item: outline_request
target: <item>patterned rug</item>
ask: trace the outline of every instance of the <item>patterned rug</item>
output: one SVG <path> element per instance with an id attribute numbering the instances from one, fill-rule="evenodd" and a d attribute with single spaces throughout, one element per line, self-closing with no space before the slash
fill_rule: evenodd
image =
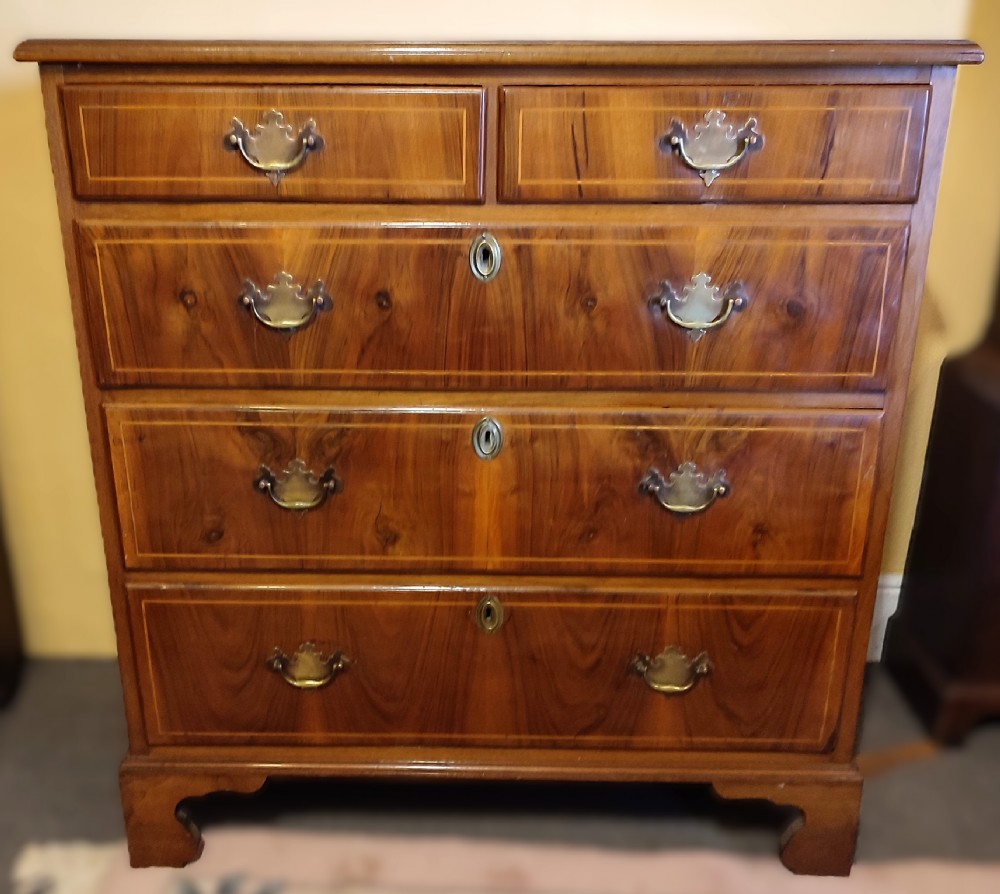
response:
<path id="1" fill-rule="evenodd" d="M 856 865 L 849 879 L 796 877 L 787 872 L 776 859 L 748 858 L 708 851 L 650 852 L 491 841 L 220 828 L 211 830 L 203 857 L 186 869 L 130 870 L 124 844 L 35 844 L 23 850 L 14 866 L 14 894 L 841 894 L 996 894 L 1000 889 L 1000 866 L 921 861 Z"/>

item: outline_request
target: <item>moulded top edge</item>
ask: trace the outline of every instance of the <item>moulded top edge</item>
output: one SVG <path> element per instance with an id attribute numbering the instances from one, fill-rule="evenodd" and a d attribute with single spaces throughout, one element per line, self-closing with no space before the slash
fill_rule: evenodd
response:
<path id="1" fill-rule="evenodd" d="M 835 41 L 677 42 L 615 42 L 371 43 L 126 40 L 41 40 L 26 40 L 15 49 L 15 60 L 41 63 L 149 65 L 270 65 L 504 66 L 724 67 L 783 66 L 896 66 L 978 64 L 985 58 L 982 49 L 971 41 Z"/>

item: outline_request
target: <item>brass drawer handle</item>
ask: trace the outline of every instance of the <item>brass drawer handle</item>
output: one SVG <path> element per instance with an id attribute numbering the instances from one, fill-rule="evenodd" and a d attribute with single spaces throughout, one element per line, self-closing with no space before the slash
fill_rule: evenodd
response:
<path id="1" fill-rule="evenodd" d="M 285 681 L 295 688 L 304 689 L 315 689 L 325 686 L 351 665 L 352 661 L 339 650 L 325 658 L 313 642 L 305 642 L 290 658 L 276 646 L 272 655 L 266 663 L 269 668 L 280 674 Z"/>
<path id="2" fill-rule="evenodd" d="M 302 286 L 294 282 L 293 275 L 281 270 L 274 278 L 274 282 L 262 290 L 252 280 L 246 280 L 239 295 L 240 303 L 253 313 L 257 320 L 268 329 L 290 332 L 303 327 L 312 321 L 318 312 L 331 309 L 333 302 L 322 281 L 318 280 L 305 293 Z"/>
<path id="3" fill-rule="evenodd" d="M 756 130 L 757 120 L 751 116 L 741 129 L 735 130 L 733 126 L 725 124 L 726 113 L 713 108 L 705 114 L 703 123 L 694 124 L 694 137 L 690 136 L 684 124 L 678 120 L 673 120 L 669 129 L 659 140 L 659 148 L 665 152 L 676 151 L 687 166 L 698 172 L 707 187 L 711 185 L 721 172 L 735 166 L 749 151 L 762 149 L 764 142 L 763 135 Z"/>
<path id="4" fill-rule="evenodd" d="M 281 475 L 277 476 L 265 465 L 261 466 L 254 485 L 257 489 L 267 494 L 276 505 L 285 510 L 292 511 L 304 511 L 316 508 L 323 504 L 329 495 L 340 491 L 342 484 L 335 474 L 333 468 L 329 468 L 319 477 L 310 470 L 302 459 L 294 459 Z"/>
<path id="5" fill-rule="evenodd" d="M 649 299 L 649 307 L 660 310 L 672 323 L 685 330 L 692 341 L 698 341 L 707 330 L 717 328 L 726 322 L 734 311 L 742 311 L 750 301 L 741 282 L 733 282 L 724 289 L 711 284 L 711 277 L 705 273 L 697 273 L 683 288 L 680 295 L 668 281 L 661 282 L 660 292 Z"/>
<path id="6" fill-rule="evenodd" d="M 659 655 L 652 659 L 644 653 L 637 653 L 628 666 L 629 672 L 642 677 L 647 685 L 655 691 L 666 694 L 680 694 L 691 690 L 701 677 L 709 675 L 714 668 L 706 652 L 702 652 L 689 661 L 679 645 L 668 645 Z"/>
<path id="7" fill-rule="evenodd" d="M 664 509 L 674 514 L 689 515 L 703 511 L 713 504 L 717 498 L 727 496 L 731 489 L 724 470 L 719 470 L 710 476 L 699 471 L 693 462 L 684 462 L 666 478 L 655 468 L 650 468 L 645 476 L 639 483 L 639 492 L 653 496 Z"/>
<path id="8" fill-rule="evenodd" d="M 326 144 L 317 131 L 315 120 L 309 119 L 296 136 L 292 126 L 285 124 L 283 114 L 273 109 L 266 113 L 252 132 L 235 116 L 232 120 L 232 130 L 226 134 L 224 146 L 231 151 L 238 151 L 250 166 L 266 175 L 273 185 L 277 186 L 283 176 L 303 164 L 309 152 L 321 150 Z"/>

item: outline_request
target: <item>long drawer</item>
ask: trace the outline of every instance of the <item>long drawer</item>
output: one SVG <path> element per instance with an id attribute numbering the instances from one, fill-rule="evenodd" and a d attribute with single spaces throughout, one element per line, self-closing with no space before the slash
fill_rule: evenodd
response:
<path id="1" fill-rule="evenodd" d="M 126 565 L 135 568 L 324 568 L 546 572 L 858 574 L 868 525 L 880 413 L 699 411 L 477 407 L 447 406 L 448 396 L 431 396 L 422 407 L 345 410 L 133 405 L 123 395 L 106 408 Z"/>
<path id="2" fill-rule="evenodd" d="M 713 588 L 622 584 L 584 589 L 555 580 L 533 586 L 350 585 L 276 586 L 253 583 L 231 586 L 149 584 L 130 587 L 130 607 L 148 734 L 153 744 L 464 744 L 518 746 L 824 751 L 836 730 L 840 707 L 839 685 L 850 637 L 854 591 L 755 589 L 732 584 Z M 484 603 L 492 614 L 491 631 L 483 628 Z"/>
<path id="3" fill-rule="evenodd" d="M 514 87 L 503 90 L 503 148 L 502 195 L 506 200 L 576 202 L 610 201 L 677 202 L 753 201 L 824 202 L 909 202 L 917 197 L 930 89 L 925 86 L 832 86 L 592 87 Z"/>
<path id="4" fill-rule="evenodd" d="M 318 87 L 145 87 L 69 86 L 62 91 L 74 186 L 82 198 L 125 198 L 354 201 L 478 201 L 482 199 L 484 91 L 476 87 L 390 87 L 368 86 Z"/>
<path id="5" fill-rule="evenodd" d="M 668 387 L 873 388 L 882 387 L 898 309 L 908 230 L 904 223 L 814 222 L 750 224 L 744 220 L 708 221 L 697 213 L 679 212 L 673 225 L 488 226 L 500 253 L 499 273 L 485 282 L 473 275 L 469 250 L 484 228 L 289 224 L 83 224 L 77 235 L 101 377 L 108 384 L 222 384 L 348 387 L 610 387 L 660 389 Z"/>

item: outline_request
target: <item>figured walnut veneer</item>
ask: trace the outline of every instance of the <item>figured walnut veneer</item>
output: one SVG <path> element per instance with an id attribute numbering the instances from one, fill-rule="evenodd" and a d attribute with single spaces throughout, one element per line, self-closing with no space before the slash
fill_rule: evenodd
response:
<path id="1" fill-rule="evenodd" d="M 142 629 L 140 671 L 148 680 L 147 725 L 153 740 L 165 744 L 345 744 L 377 740 L 413 745 L 461 742 L 484 745 L 583 748 L 823 751 L 829 747 L 840 705 L 839 685 L 856 593 L 786 593 L 732 588 L 733 592 L 627 590 L 543 592 L 513 586 L 496 591 L 507 616 L 499 633 L 486 638 L 469 620 L 469 604 L 481 598 L 468 589 L 406 591 L 405 586 L 378 592 L 287 588 L 277 596 L 259 588 L 134 588 L 135 629 Z M 637 647 L 658 651 L 658 643 L 696 641 L 712 656 L 715 667 L 710 686 L 699 683 L 684 700 L 653 699 L 640 678 L 628 671 Z M 323 631 L 315 646 L 327 654 L 341 649 L 353 663 L 336 683 L 335 707 L 322 698 L 289 699 L 287 684 L 258 659 L 277 645 L 289 651 Z M 750 668 L 740 657 L 747 653 L 761 656 Z M 191 656 L 179 666 L 171 657 L 179 653 Z"/>
<path id="2" fill-rule="evenodd" d="M 720 87 L 692 89 L 631 87 L 551 88 L 516 88 L 503 90 L 504 198 L 522 201 L 630 201 L 691 202 L 748 201 L 907 201 L 916 197 L 929 92 L 926 88 L 879 87 Z M 673 153 L 649 151 L 678 118 L 691 134 L 709 109 L 725 110 L 727 124 L 739 128 L 751 117 L 768 123 L 760 126 L 767 151 L 755 152 L 707 189 L 676 162 Z"/>
<path id="3" fill-rule="evenodd" d="M 367 87 L 245 90 L 176 87 L 168 90 L 143 87 L 113 89 L 85 86 L 64 91 L 68 140 L 75 159 L 75 184 L 78 195 L 96 198 L 134 198 L 179 197 L 284 201 L 293 196 L 305 200 L 474 200 L 481 199 L 482 89 L 439 89 L 434 91 Z M 293 131 L 313 119 L 326 143 L 278 193 L 265 178 L 220 149 L 219 122 L 239 118 L 250 131 L 258 125 L 262 106 L 279 108 Z"/>
<path id="4" fill-rule="evenodd" d="M 319 414 L 286 409 L 257 413 L 225 408 L 184 411 L 110 406 L 107 415 L 126 566 L 137 568 L 321 568 L 593 573 L 723 573 L 858 574 L 869 516 L 879 414 L 796 413 L 760 416 L 732 413 L 512 412 L 504 407 L 454 411 L 371 409 L 362 414 Z M 652 498 L 640 496 L 637 486 L 652 466 L 666 474 L 693 457 L 704 471 L 726 470 L 733 492 L 710 510 L 676 522 Z M 321 507 L 304 515 L 276 509 L 252 485 L 261 464 L 280 471 L 299 457 L 318 475 L 332 467 L 343 488 Z M 502 425 L 505 443 L 497 459 L 485 464 L 470 447 L 470 432 L 485 411 Z"/>
<path id="5" fill-rule="evenodd" d="M 688 388 L 837 389 L 845 386 L 873 389 L 884 386 L 891 335 L 897 318 L 908 232 L 904 222 L 865 226 L 827 221 L 748 224 L 742 213 L 716 216 L 708 223 L 689 208 L 677 208 L 664 223 L 626 224 L 577 225 L 490 226 L 503 248 L 503 301 L 496 301 L 491 285 L 462 274 L 465 256 L 479 229 L 430 227 L 407 221 L 388 229 L 376 223 L 326 227 L 300 218 L 278 227 L 272 220 L 177 225 L 81 224 L 77 237 L 92 315 L 89 320 L 104 383 L 111 384 L 307 385 L 329 387 Z M 679 290 L 699 271 L 709 271 L 715 284 L 743 283 L 752 310 L 731 319 L 739 337 L 691 341 L 648 303 L 665 280 Z M 265 287 L 279 270 L 288 271 L 304 288 L 321 279 L 334 305 L 292 338 L 270 338 L 234 300 L 233 283 L 245 278 Z"/>
<path id="6" fill-rule="evenodd" d="M 132 863 L 181 865 L 200 854 L 201 838 L 185 800 L 219 790 L 254 792 L 269 777 L 395 777 L 702 782 L 725 798 L 768 799 L 801 811 L 780 845 L 783 862 L 796 872 L 848 873 L 857 833 L 861 781 L 853 760 L 863 668 L 955 65 L 982 59 L 967 43 L 389 45 L 28 41 L 16 56 L 40 62 L 130 729 L 121 787 Z M 691 137 L 713 109 L 738 128 L 755 118 L 759 142 L 736 163 L 703 178 L 661 139 L 679 121 Z M 321 136 L 297 168 L 267 177 L 232 148 L 233 118 L 252 130 L 274 111 L 293 129 Z M 703 293 L 707 277 L 733 305 L 729 318 L 699 336 L 686 330 L 671 296 Z M 486 233 L 502 255 L 494 279 L 474 276 L 469 252 Z M 280 285 L 292 317 L 250 313 L 269 285 Z M 472 444 L 484 416 L 493 442 Z M 297 494 L 275 494 L 286 472 Z"/>

